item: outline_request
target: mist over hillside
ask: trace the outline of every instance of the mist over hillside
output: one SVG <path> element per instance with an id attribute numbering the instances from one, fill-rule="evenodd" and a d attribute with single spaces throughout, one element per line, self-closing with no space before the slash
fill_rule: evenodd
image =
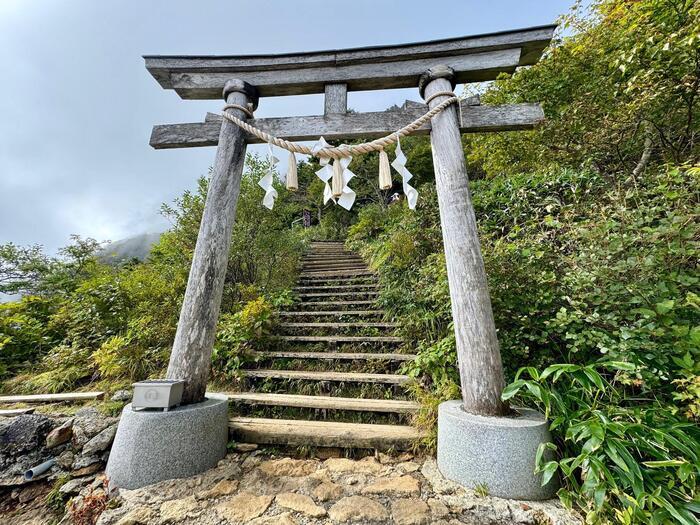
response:
<path id="1" fill-rule="evenodd" d="M 110 243 L 102 250 L 98 254 L 99 259 L 109 264 L 114 264 L 133 259 L 143 261 L 149 254 L 152 246 L 158 242 L 162 233 L 158 232 L 146 233 L 130 237 Z"/>

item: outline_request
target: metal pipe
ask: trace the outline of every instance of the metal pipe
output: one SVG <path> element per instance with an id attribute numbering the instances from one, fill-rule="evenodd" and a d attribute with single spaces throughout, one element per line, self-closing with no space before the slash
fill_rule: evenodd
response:
<path id="1" fill-rule="evenodd" d="M 56 460 L 54 457 L 28 470 L 24 474 L 24 480 L 31 480 L 36 477 L 44 473 L 48 470 L 55 464 Z"/>

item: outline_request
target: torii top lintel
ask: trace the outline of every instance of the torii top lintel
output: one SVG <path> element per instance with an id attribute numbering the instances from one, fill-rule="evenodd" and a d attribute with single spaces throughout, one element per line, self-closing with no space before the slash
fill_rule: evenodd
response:
<path id="1" fill-rule="evenodd" d="M 420 75 L 432 66 L 445 63 L 455 71 L 457 83 L 493 80 L 502 72 L 512 73 L 517 67 L 536 63 L 552 38 L 556 24 L 531 28 L 417 43 L 324 51 L 262 55 L 216 56 L 172 56 L 150 55 L 144 56 L 146 67 L 164 89 L 173 89 L 184 99 L 221 99 L 224 83 L 231 78 L 239 78 L 257 87 L 260 96 L 275 96 L 323 93 L 326 84 L 344 83 L 350 91 L 416 87 Z"/>

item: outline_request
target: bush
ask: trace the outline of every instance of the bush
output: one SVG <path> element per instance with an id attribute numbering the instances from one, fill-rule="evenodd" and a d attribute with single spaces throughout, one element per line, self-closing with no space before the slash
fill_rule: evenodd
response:
<path id="1" fill-rule="evenodd" d="M 540 373 L 532 367 L 520 369 L 515 380 L 505 389 L 503 397 L 539 408 L 551 421 L 550 428 L 556 441 L 548 447 L 542 446 L 538 452 L 538 471 L 543 473 L 543 485 L 554 475 L 560 474 L 564 484 L 558 495 L 568 505 L 575 504 L 586 512 L 588 523 L 601 523 L 611 519 L 619 523 L 663 524 L 673 522 L 689 525 L 697 523 L 700 505 L 697 500 L 697 479 L 700 472 L 700 428 L 672 414 L 665 405 L 654 399 L 654 390 L 646 390 L 635 383 L 634 364 L 619 362 L 603 362 L 591 365 L 558 364 L 550 366 Z M 544 461 L 544 448 L 556 450 L 558 460 Z"/>

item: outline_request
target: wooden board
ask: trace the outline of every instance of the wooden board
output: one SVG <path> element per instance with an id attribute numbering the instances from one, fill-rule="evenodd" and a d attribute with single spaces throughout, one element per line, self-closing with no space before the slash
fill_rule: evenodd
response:
<path id="1" fill-rule="evenodd" d="M 324 396 L 312 396 L 285 394 L 276 394 L 244 392 L 246 393 L 232 393 L 226 394 L 232 402 L 254 405 L 279 406 L 303 408 L 379 412 L 402 413 L 414 413 L 421 407 L 417 402 L 400 400 L 368 399 Z"/>
<path id="2" fill-rule="evenodd" d="M 388 336 L 345 336 L 341 335 L 329 336 L 304 336 L 284 335 L 282 336 L 276 336 L 275 339 L 290 342 L 317 342 L 340 343 L 368 343 L 372 342 L 391 343 L 402 343 L 403 341 L 402 337 Z"/>
<path id="3" fill-rule="evenodd" d="M 0 409 L 0 417 L 11 417 L 24 414 L 30 414 L 34 412 L 36 408 L 28 408 L 6 409 Z"/>
<path id="4" fill-rule="evenodd" d="M 380 89 L 415 86 L 417 76 L 433 65 L 442 63 L 452 66 L 457 72 L 459 82 L 493 79 L 500 71 L 513 71 L 515 67 L 535 63 L 551 40 L 556 25 L 544 26 L 487 34 L 416 43 L 337 50 L 281 54 L 224 56 L 173 56 L 151 55 L 144 57 L 146 68 L 164 89 L 173 89 L 183 98 L 220 98 L 223 82 L 234 77 L 249 82 L 258 88 L 261 96 L 273 96 L 314 93 L 324 93 L 326 84 L 346 84 L 348 90 Z"/>
<path id="5" fill-rule="evenodd" d="M 381 310 L 360 310 L 356 311 L 302 311 L 296 312 L 284 311 L 279 313 L 280 316 L 290 317 L 319 316 L 338 316 L 338 317 L 346 315 L 367 315 L 365 316 L 383 315 L 385 312 Z"/>
<path id="6" fill-rule="evenodd" d="M 299 293 L 297 295 L 302 298 L 327 297 L 343 297 L 366 296 L 376 296 L 380 293 L 376 291 L 358 290 L 357 291 L 343 292 L 337 292 Z"/>
<path id="7" fill-rule="evenodd" d="M 40 403 L 53 402 L 76 401 L 84 401 L 100 399 L 104 398 L 104 392 L 100 391 L 96 391 L 94 392 L 58 393 L 59 394 L 40 394 L 22 395 L 0 396 L 0 403 Z"/>
<path id="8" fill-rule="evenodd" d="M 330 280 L 329 277 L 363 276 L 374 276 L 373 272 L 369 270 L 334 270 L 332 271 L 328 271 L 304 272 L 300 274 L 300 279 L 304 280 L 305 279 Z"/>
<path id="9" fill-rule="evenodd" d="M 379 284 L 351 284 L 349 285 L 328 285 L 306 286 L 298 286 L 294 288 L 294 291 L 302 291 L 325 290 L 356 290 L 371 289 L 375 289 L 379 288 Z"/>
<path id="10" fill-rule="evenodd" d="M 229 427 L 235 440 L 245 442 L 284 445 L 330 447 L 390 449 L 408 449 L 424 436 L 418 429 L 408 426 L 309 421 L 236 417 L 230 420 Z"/>
<path id="11" fill-rule="evenodd" d="M 258 128 L 279 138 L 294 141 L 316 141 L 321 135 L 328 140 L 372 139 L 385 136 L 403 127 L 427 112 L 427 106 L 421 106 L 391 111 L 360 113 L 337 114 L 330 116 L 308 116 L 265 118 L 252 119 L 250 123 Z M 544 114 L 539 104 L 508 104 L 496 106 L 474 106 L 466 102 L 462 102 L 460 132 L 467 133 L 531 129 L 543 120 Z M 157 125 L 153 127 L 149 145 L 156 149 L 163 149 L 214 146 L 218 144 L 221 116 L 217 118 L 210 117 L 210 122 Z M 412 134 L 417 135 L 426 135 L 432 130 L 429 122 Z M 261 143 L 263 141 L 252 135 L 246 134 L 247 144 Z"/>
<path id="12" fill-rule="evenodd" d="M 372 353 L 328 352 L 270 351 L 263 351 L 261 352 L 250 352 L 253 357 L 264 359 L 276 358 L 291 359 L 309 359 L 332 360 L 336 359 L 343 360 L 373 360 L 396 361 L 413 361 L 417 356 L 413 354 L 383 353 L 379 352 Z"/>
<path id="13" fill-rule="evenodd" d="M 300 380 L 326 381 L 347 382 L 373 383 L 396 384 L 403 384 L 412 380 L 409 376 L 394 374 L 380 374 L 362 373 L 319 371 L 268 370 L 259 369 L 257 370 L 241 370 L 242 374 L 246 377 L 259 378 L 287 379 Z"/>
<path id="14" fill-rule="evenodd" d="M 317 306 L 340 306 L 363 305 L 371 305 L 375 304 L 375 301 L 316 301 L 312 302 L 307 302 L 302 304 L 305 306 L 310 306 L 308 305 Z"/>
<path id="15" fill-rule="evenodd" d="M 282 328 L 301 328 L 305 329 L 326 328 L 395 328 L 399 325 L 395 323 L 373 322 L 347 322 L 343 323 L 321 322 L 284 322 L 277 325 Z"/>

